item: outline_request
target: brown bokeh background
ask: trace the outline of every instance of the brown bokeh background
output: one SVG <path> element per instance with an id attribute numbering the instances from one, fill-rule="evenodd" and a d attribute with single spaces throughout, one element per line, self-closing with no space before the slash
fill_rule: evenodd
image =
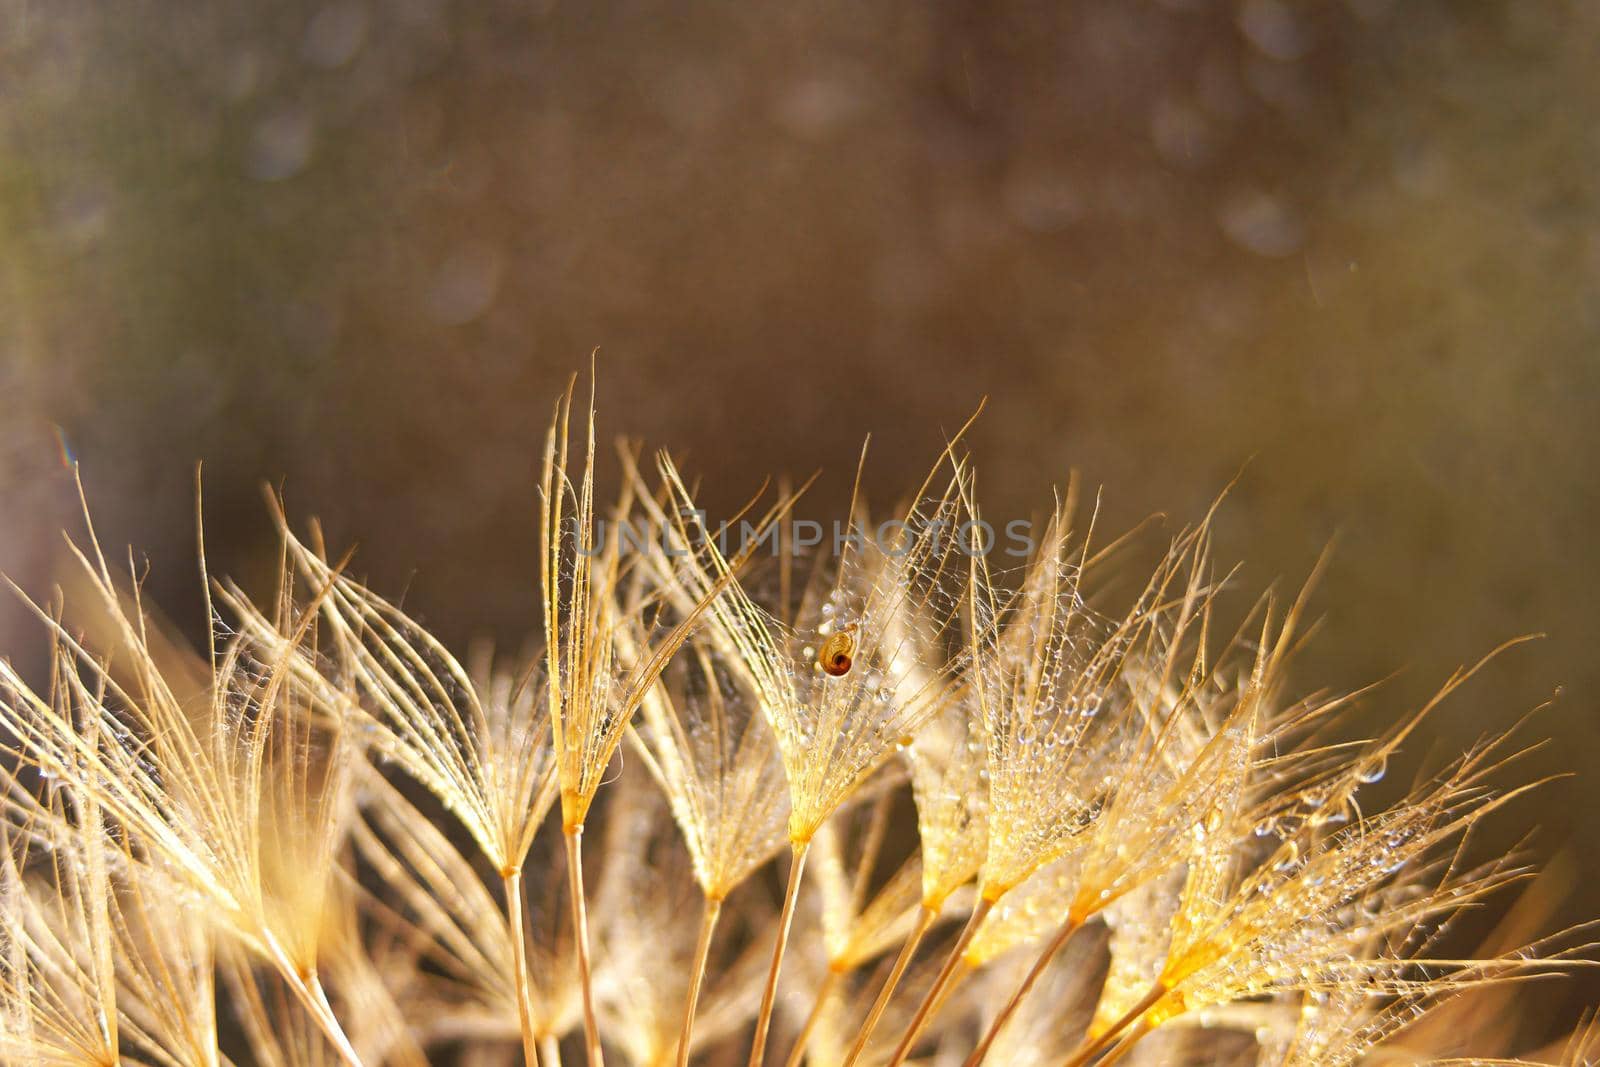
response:
<path id="1" fill-rule="evenodd" d="M 1524 631 L 1550 635 L 1504 657 L 1432 721 L 1422 747 L 1449 752 L 1562 691 L 1532 730 L 1556 737 L 1528 773 L 1578 772 L 1518 810 L 1545 854 L 1573 851 L 1581 879 L 1569 918 L 1600 914 L 1600 765 L 1594 450 L 1600 434 L 1600 9 L 1583 1 L 1098 0 L 766 5 L 429 0 L 189 4 L 177 0 L 0 0 L 0 569 L 42 590 L 73 505 L 61 453 L 78 458 L 103 538 L 149 555 L 151 595 L 192 630 L 200 623 L 193 548 L 193 463 L 203 459 L 213 567 L 259 573 L 271 553 L 260 483 L 282 480 L 296 515 L 320 514 L 338 542 L 360 541 L 362 568 L 455 640 L 483 631 L 513 640 L 534 625 L 534 473 L 550 403 L 598 345 L 602 428 L 687 454 L 715 509 L 736 503 L 770 471 L 825 472 L 810 507 L 824 514 L 844 498 L 863 434 L 874 434 L 867 483 L 881 497 L 907 487 L 983 395 L 990 406 L 972 435 L 988 512 L 1026 516 L 1075 468 L 1104 491 L 1113 525 L 1158 510 L 1189 521 L 1248 463 L 1220 519 L 1219 554 L 1244 561 L 1243 588 L 1298 582 L 1335 532 L 1339 551 L 1316 603 L 1328 625 L 1300 666 L 1305 686 L 1351 687 L 1402 671 L 1368 706 L 1373 724 L 1394 718 L 1463 662 Z M 20 660 L 37 653 L 37 629 L 10 603 L 0 608 L 0 645 Z"/>

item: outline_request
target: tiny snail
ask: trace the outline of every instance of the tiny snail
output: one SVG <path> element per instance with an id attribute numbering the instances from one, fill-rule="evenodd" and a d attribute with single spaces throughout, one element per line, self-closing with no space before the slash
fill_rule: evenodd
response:
<path id="1" fill-rule="evenodd" d="M 855 648 L 855 624 L 851 624 L 840 629 L 828 637 L 818 653 L 817 664 L 825 673 L 832 677 L 842 677 L 851 670 Z"/>

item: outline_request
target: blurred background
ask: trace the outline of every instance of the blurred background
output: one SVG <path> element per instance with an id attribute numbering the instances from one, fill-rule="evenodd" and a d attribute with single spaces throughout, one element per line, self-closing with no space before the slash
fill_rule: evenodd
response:
<path id="1" fill-rule="evenodd" d="M 360 568 L 455 641 L 483 632 L 514 641 L 535 626 L 535 472 L 551 402 L 598 346 L 600 428 L 685 454 L 714 512 L 740 502 L 770 472 L 825 473 L 807 508 L 826 516 L 843 503 L 863 435 L 874 435 L 866 483 L 880 499 L 913 485 L 982 396 L 990 405 L 971 436 L 990 515 L 1037 513 L 1074 467 L 1104 492 L 1110 526 L 1158 511 L 1188 522 L 1244 467 L 1219 523 L 1219 555 L 1243 561 L 1242 594 L 1301 581 L 1330 536 L 1341 539 L 1316 605 L 1328 624 L 1299 666 L 1303 686 L 1350 688 L 1399 672 L 1364 712 L 1374 729 L 1423 699 L 1457 665 L 1530 630 L 1549 637 L 1509 653 L 1435 716 L 1417 749 L 1448 753 L 1553 698 L 1530 732 L 1555 737 L 1528 773 L 1574 772 L 1510 821 L 1539 824 L 1538 851 L 1573 855 L 1578 887 L 1566 919 L 1600 915 L 1600 774 L 1596 447 L 1600 432 L 1600 7 L 1582 0 L 1098 0 L 766 5 L 356 0 L 189 4 L 176 0 L 0 0 L 0 568 L 32 591 L 47 591 L 75 503 L 63 459 L 78 459 L 103 540 L 149 557 L 149 595 L 192 633 L 203 624 L 194 561 L 194 463 L 203 461 L 212 567 L 257 576 L 273 563 L 262 482 L 282 482 L 295 516 L 321 515 L 337 543 L 360 542 Z M 10 600 L 0 606 L 0 646 L 20 660 L 39 654 L 39 631 Z"/>

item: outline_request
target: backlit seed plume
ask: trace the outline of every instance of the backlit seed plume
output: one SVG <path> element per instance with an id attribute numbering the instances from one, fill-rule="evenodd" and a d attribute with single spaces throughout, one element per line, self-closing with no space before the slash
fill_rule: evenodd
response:
<path id="1" fill-rule="evenodd" d="M 420 978 L 439 1029 L 453 1033 L 482 1033 L 501 1037 L 518 1032 L 518 1010 L 514 953 L 499 902 L 465 856 L 409 799 L 374 770 L 363 777 L 361 815 L 351 831 L 352 857 L 372 874 L 362 892 L 370 895 L 367 910 L 415 953 Z M 570 989 L 574 971 L 569 949 L 564 970 L 558 952 L 539 957 L 540 938 L 530 938 L 539 965 L 530 967 L 536 988 L 532 1001 L 540 1033 L 562 1033 L 577 1020 L 577 1003 L 560 992 Z M 559 878 L 546 887 L 560 887 Z"/>
<path id="2" fill-rule="evenodd" d="M 692 858 L 694 877 L 707 897 L 722 900 L 786 844 L 787 793 L 773 735 L 749 689 L 706 643 L 695 639 L 683 649 L 641 703 L 637 730 L 638 752 L 665 795 Z"/>
<path id="3" fill-rule="evenodd" d="M 1524 983 L 1551 978 L 1588 947 L 1577 943 L 1576 930 L 1526 943 L 1519 941 L 1531 918 L 1543 925 L 1554 902 L 1544 896 L 1543 876 L 1531 881 L 1488 942 L 1478 945 L 1470 959 L 1438 960 L 1450 923 L 1425 921 L 1411 926 L 1361 923 L 1352 928 L 1346 955 L 1355 963 L 1400 979 L 1391 995 L 1374 995 L 1371 981 L 1360 979 L 1308 991 L 1290 1018 L 1257 1030 L 1262 1063 L 1282 1067 L 1354 1067 L 1380 1048 L 1383 1056 L 1421 1060 L 1430 1052 L 1464 1048 L 1508 1049 L 1515 1044 L 1518 1019 L 1514 1006 Z M 1508 858 L 1474 872 L 1455 872 L 1448 865 L 1389 887 L 1357 909 L 1365 917 L 1397 900 L 1404 907 L 1451 881 L 1460 886 L 1520 879 L 1515 858 Z M 1485 1057 L 1471 1061 L 1479 1064 L 1525 1062 Z M 1467 1062 L 1451 1059 L 1427 1060 L 1433 1063 Z"/>
<path id="4" fill-rule="evenodd" d="M 828 1034 L 848 1033 L 852 1040 L 836 1059 L 843 1063 L 861 1054 L 855 1043 L 865 1041 L 885 1004 L 868 1002 L 874 990 L 870 984 L 861 987 L 860 998 L 848 996 L 851 981 L 858 973 L 871 974 L 871 964 L 902 944 L 914 946 L 936 918 L 922 907 L 921 860 L 914 854 L 902 862 L 875 888 L 891 795 L 883 794 L 873 803 L 828 821 L 814 838 L 814 894 L 823 957 L 811 968 L 821 972 L 789 1061 L 794 1064 L 803 1051 L 812 1050 L 828 1063 Z M 903 953 L 893 969 L 902 971 L 911 957 Z M 809 1048 L 813 1038 L 821 1042 L 815 1050 Z"/>
<path id="5" fill-rule="evenodd" d="M 1281 1067 L 1357 1067 L 1379 1046 L 1390 1041 L 1398 1054 L 1405 1046 L 1404 1030 L 1433 1005 L 1459 995 L 1463 990 L 1496 982 L 1510 982 L 1537 972 L 1536 966 L 1523 958 L 1500 961 L 1475 961 L 1470 967 L 1456 968 L 1438 974 L 1433 965 L 1419 962 L 1391 999 L 1381 999 L 1359 981 L 1308 993 L 1303 999 L 1292 1035 L 1281 1055 L 1271 1061 Z M 1373 957 L 1373 967 L 1403 973 L 1404 959 L 1386 953 Z"/>
<path id="6" fill-rule="evenodd" d="M 842 853 L 845 843 L 829 823 L 817 836 L 816 881 L 821 907 L 819 926 L 829 971 L 839 974 L 851 974 L 895 947 L 912 931 L 920 901 L 921 865 L 915 856 L 900 865 L 875 890 L 868 892 L 874 878 L 871 863 L 852 865 Z"/>
<path id="7" fill-rule="evenodd" d="M 495 667 L 492 649 L 481 648 L 470 671 L 410 617 L 328 564 L 320 542 L 310 548 L 293 536 L 278 508 L 279 530 L 286 554 L 321 594 L 321 609 L 333 638 L 331 651 L 346 692 L 328 686 L 315 674 L 307 681 L 331 716 L 363 737 L 380 758 L 391 761 L 432 793 L 463 825 L 502 879 L 508 929 L 521 929 L 522 867 L 538 828 L 555 799 L 557 785 L 539 662 L 515 671 Z M 224 587 L 221 595 L 260 640 L 269 641 L 275 631 L 236 588 Z M 521 957 L 514 959 L 514 970 L 525 1036 L 531 1051 L 536 1038 L 529 976 Z M 520 933 L 509 937 L 513 950 L 525 945 Z"/>
<path id="8" fill-rule="evenodd" d="M 982 722 L 966 700 L 953 700 L 904 750 L 916 807 L 921 860 L 923 907 L 937 915 L 952 894 L 975 878 L 984 863 L 988 836 L 988 782 L 987 755 Z"/>
<path id="9" fill-rule="evenodd" d="M 72 550 L 121 646 L 117 672 L 76 641 L 52 616 L 42 612 L 55 641 L 53 694 L 38 695 L 9 664 L 0 663 L 0 720 L 17 739 L 18 756 L 90 803 L 144 855 L 210 911 L 219 927 L 278 968 L 346 1059 L 355 1059 L 321 992 L 317 963 L 325 903 L 349 809 L 349 780 L 354 751 L 344 730 L 324 727 L 314 708 L 319 694 L 305 684 L 306 662 L 314 659 L 315 615 L 293 613 L 293 584 L 285 573 L 275 600 L 273 628 L 283 640 L 262 646 L 241 635 L 211 654 L 212 684 L 200 708 L 181 700 L 153 656 L 136 582 L 131 593 L 121 592 L 91 532 L 92 556 Z"/>
<path id="10" fill-rule="evenodd" d="M 944 913 L 948 899 L 975 878 L 983 863 L 987 843 L 988 775 L 983 722 L 969 702 L 970 690 L 949 694 L 940 713 L 902 751 L 910 773 L 919 836 L 920 904 L 911 930 L 900 938 L 901 949 L 865 1016 L 846 1062 L 858 1062 L 927 933 Z"/>
<path id="11" fill-rule="evenodd" d="M 1159 977 L 1171 948 L 1172 923 L 1177 911 L 1184 882 L 1182 871 L 1176 871 L 1165 878 L 1149 882 L 1125 896 L 1102 914 L 1108 930 L 1109 967 L 1089 1031 L 1093 1035 L 1103 1034 L 1127 1014 L 1146 995 Z"/>
<path id="12" fill-rule="evenodd" d="M 640 1067 L 663 1067 L 676 1061 L 682 1018 L 691 983 L 699 977 L 697 925 L 682 919 L 699 913 L 702 894 L 690 875 L 688 858 L 667 828 L 668 817 L 661 802 L 636 778 L 631 789 L 620 790 L 607 814 L 605 834 L 607 862 L 600 872 L 600 887 L 594 898 L 596 915 L 604 917 L 597 930 L 597 993 L 603 1022 L 630 1064 Z M 706 982 L 704 1013 L 691 1036 L 691 1047 L 715 1043 L 744 1028 L 755 1011 L 759 973 L 767 945 L 748 946 L 740 960 L 721 942 L 714 946 L 720 965 Z"/>
<path id="13" fill-rule="evenodd" d="M 774 732 L 787 777 L 791 802 L 789 840 L 806 843 L 829 816 L 938 710 L 959 666 L 953 657 L 965 569 L 959 565 L 960 487 L 966 468 L 949 453 L 950 473 L 941 493 L 931 491 L 943 472 L 935 466 L 907 510 L 873 530 L 862 505 L 852 507 L 848 527 L 856 536 L 841 538 L 836 559 L 818 559 L 801 597 L 798 620 L 791 626 L 758 607 L 735 577 L 711 530 L 680 527 L 683 542 L 700 545 L 705 565 L 689 569 L 692 588 L 708 600 L 707 629 L 749 679 Z M 693 504 L 671 464 L 663 467 L 679 510 L 692 512 Z M 829 666 L 819 659 L 831 644 L 846 657 Z M 761 530 L 788 505 L 782 503 L 756 527 Z"/>
<path id="14" fill-rule="evenodd" d="M 678 1063 L 687 1063 L 700 991 L 714 936 L 726 897 L 785 845 L 788 801 L 774 738 L 746 682 L 717 657 L 707 642 L 690 641 L 641 703 L 636 748 L 663 791 L 689 853 L 693 874 L 703 896 L 702 919 L 684 1002 Z"/>
<path id="15" fill-rule="evenodd" d="M 1143 729 L 1134 702 L 1120 698 L 1118 680 L 1131 651 L 1147 640 L 1200 536 L 1191 532 L 1176 540 L 1125 614 L 1110 619 L 1089 608 L 1081 586 L 1091 558 L 1088 538 L 1076 539 L 1070 528 L 1073 494 L 1055 510 L 1017 592 L 1008 596 L 996 585 L 985 555 L 972 555 L 967 629 L 972 652 L 969 680 L 986 740 L 989 791 L 987 852 L 979 877 L 979 900 L 896 1051 L 892 1066 L 904 1061 L 937 1010 L 972 940 L 997 904 L 1036 871 L 1080 847 L 1119 787 L 1138 788 L 1142 783 L 1131 773 Z M 963 507 L 977 521 L 980 512 L 964 486 Z"/>
<path id="16" fill-rule="evenodd" d="M 1220 831 L 1234 822 L 1246 801 L 1258 745 L 1299 614 L 1299 601 L 1270 646 L 1265 623 L 1253 664 L 1244 660 L 1241 637 L 1236 637 L 1219 652 L 1210 648 L 1211 610 L 1217 587 L 1208 580 L 1208 523 L 1193 533 L 1184 537 L 1167 560 L 1187 554 L 1187 578 L 1178 586 L 1170 607 L 1156 612 L 1125 657 L 1109 699 L 1130 708 L 1129 721 L 1115 747 L 1118 781 L 1109 783 L 1098 813 L 1069 859 L 1071 889 L 1057 901 L 1039 892 L 1038 871 L 1022 886 L 1028 909 L 1037 904 L 1056 915 L 1056 929 L 1008 1002 L 996 1014 L 968 1064 L 976 1067 L 1055 956 L 1086 922 L 1147 882 L 1186 863 L 1207 863 L 1232 847 Z M 1280 728 L 1327 714 L 1328 703 L 1296 707 L 1276 720 Z M 1248 680 L 1235 685 L 1229 675 L 1236 670 Z"/>
<path id="17" fill-rule="evenodd" d="M 1124 784 L 1135 789 L 1144 783 L 1121 776 L 1133 770 L 1139 740 L 1147 735 L 1136 704 L 1121 692 L 1119 677 L 1130 651 L 1149 635 L 1196 540 L 1192 533 L 1176 542 L 1127 612 L 1110 620 L 1089 608 L 1081 590 L 1090 542 L 1072 537 L 1068 507 L 1056 512 L 1016 597 L 1008 601 L 991 584 L 985 566 L 975 568 L 979 647 L 971 677 L 987 738 L 990 801 L 988 850 L 980 881 L 983 898 L 993 903 L 1034 871 L 1080 845 Z"/>
<path id="18" fill-rule="evenodd" d="M 712 587 L 667 634 L 656 636 L 625 663 L 617 658 L 617 637 L 626 630 L 620 607 L 621 537 L 597 541 L 594 477 L 595 439 L 593 400 L 591 393 L 582 470 L 575 481 L 569 475 L 569 433 L 572 393 L 571 386 L 557 407 L 546 441 L 540 497 L 542 568 L 541 575 L 546 666 L 546 699 L 551 717 L 564 826 L 581 827 L 612 757 L 637 706 L 685 640 L 718 587 Z M 617 515 L 628 515 L 631 496 L 625 494 Z"/>
<path id="19" fill-rule="evenodd" d="M 237 951 L 224 952 L 219 966 L 222 981 L 243 1031 L 253 1060 L 265 1067 L 334 1067 L 342 1061 L 319 1029 L 306 1017 L 293 996 L 275 975 L 257 973 L 248 957 Z"/>
<path id="20" fill-rule="evenodd" d="M 670 835 L 659 833 L 666 821 L 661 805 L 634 778 L 613 793 L 604 831 L 606 861 L 598 872 L 599 888 L 592 899 L 596 916 L 596 987 L 602 1022 L 631 1065 L 654 1067 L 672 1062 L 679 1033 L 683 1000 L 687 998 L 695 941 L 693 924 L 672 921 L 673 917 L 698 913 L 700 900 L 681 847 Z"/>
<path id="21" fill-rule="evenodd" d="M 782 960 L 809 844 L 825 820 L 934 713 L 957 668 L 954 659 L 914 666 L 910 660 L 923 650 L 951 648 L 961 602 L 957 531 L 964 464 L 946 449 L 951 472 L 941 493 L 929 493 L 941 475 L 943 461 L 932 470 L 903 516 L 877 530 L 893 537 L 867 536 L 864 508 L 853 503 L 848 519 L 850 532 L 829 571 L 816 566 L 801 600 L 799 624 L 791 627 L 755 606 L 710 536 L 700 537 L 720 584 L 702 601 L 721 640 L 737 654 L 737 666 L 751 681 L 774 733 L 789 787 L 791 871 L 772 967 L 757 1024 L 751 1062 L 761 1063 Z M 687 504 L 689 497 L 669 465 L 664 468 L 677 501 Z"/>
<path id="22" fill-rule="evenodd" d="M 13 813 L 31 808 L 29 834 L 0 833 L 0 1061 L 21 1064 L 148 1062 L 197 1067 L 214 1067 L 220 1062 L 211 974 L 211 935 L 203 920 L 185 909 L 170 907 L 171 886 L 132 854 L 125 840 L 103 833 L 92 797 L 78 805 L 59 788 L 42 804 L 12 780 L 8 781 Z"/>
<path id="23" fill-rule="evenodd" d="M 913 505 L 899 515 L 898 540 L 887 545 L 874 536 L 846 546 L 838 559 L 809 585 L 795 629 L 766 625 L 755 629 L 755 642 L 765 663 L 758 673 L 767 683 L 766 710 L 776 732 L 789 783 L 792 808 L 789 827 L 791 841 L 804 841 L 935 712 L 958 667 L 949 650 L 955 643 L 963 574 L 957 562 L 958 488 L 965 469 L 956 463 L 943 492 L 930 493 L 926 484 Z M 849 646 L 849 667 L 841 673 L 820 661 L 831 646 Z M 912 662 L 927 653 L 937 657 L 931 662 Z M 863 512 L 856 511 L 851 520 L 864 525 Z"/>
<path id="24" fill-rule="evenodd" d="M 350 1042 L 363 1062 L 389 1064 L 395 1067 L 428 1067 L 425 1029 L 412 1023 L 411 1012 L 419 1010 L 431 1011 L 437 1007 L 426 995 L 416 996 L 423 979 L 423 954 L 426 944 L 408 923 L 373 905 L 349 879 L 341 879 L 326 911 L 326 931 L 321 948 L 321 966 L 330 987 L 334 989 Z"/>
<path id="25" fill-rule="evenodd" d="M 1171 926 L 1172 938 L 1158 976 L 1141 998 L 1100 1033 L 1090 1050 L 1127 1031 L 1126 1041 L 1190 1011 L 1273 993 L 1294 992 L 1314 996 L 1357 984 L 1371 997 L 1408 997 L 1430 990 L 1425 984 L 1450 975 L 1463 986 L 1505 969 L 1492 962 L 1354 954 L 1352 948 L 1401 938 L 1491 895 L 1519 877 L 1521 872 L 1502 864 L 1473 871 L 1460 870 L 1449 853 L 1428 863 L 1428 858 L 1526 787 L 1497 795 L 1485 789 L 1486 777 L 1502 763 L 1501 745 L 1492 742 L 1468 753 L 1442 776 L 1421 785 L 1395 807 L 1355 819 L 1328 835 L 1310 819 L 1292 828 L 1261 864 L 1242 873 L 1219 860 L 1191 865 Z M 1368 772 L 1369 758 L 1356 758 L 1330 793 L 1343 805 Z"/>
<path id="26" fill-rule="evenodd" d="M 646 492 L 629 455 L 623 454 L 646 523 L 656 528 L 662 549 L 643 554 L 625 604 L 631 614 L 688 615 L 707 603 L 699 628 L 643 697 L 634 735 L 646 766 L 663 791 L 692 859 L 694 875 L 707 899 L 722 900 L 786 844 L 789 799 L 775 735 L 763 711 L 762 694 L 745 645 L 745 625 L 733 596 L 725 591 L 733 569 L 703 525 L 673 464 L 662 455 L 661 466 L 672 513 Z M 637 627 L 617 635 L 625 661 L 641 657 L 645 634 Z"/>
<path id="27" fill-rule="evenodd" d="M 624 447 L 620 453 L 646 523 L 658 529 L 662 551 L 646 553 L 628 588 L 625 606 L 630 615 L 643 615 L 645 597 L 658 617 L 692 617 L 704 606 L 702 626 L 640 703 L 640 723 L 631 735 L 646 765 L 663 790 L 691 857 L 694 874 L 705 898 L 678 1046 L 679 1067 L 688 1063 L 699 993 L 725 897 L 785 844 L 790 803 L 775 736 L 764 713 L 757 676 L 761 661 L 751 656 L 741 604 L 724 594 L 745 554 L 736 554 L 730 564 L 707 529 L 669 457 L 658 457 L 664 485 L 659 498 L 645 489 L 632 453 Z M 619 634 L 620 653 L 629 661 L 639 658 L 643 635 Z M 784 502 L 757 525 L 758 533 L 782 512 Z"/>
<path id="28" fill-rule="evenodd" d="M 1513 848 L 1500 862 L 1529 872 L 1497 917 L 1489 934 L 1471 945 L 1468 955 L 1483 964 L 1484 981 L 1470 981 L 1461 989 L 1462 972 L 1440 973 L 1439 996 L 1412 999 L 1402 1032 L 1380 1042 L 1386 1050 L 1467 1051 L 1510 1058 L 1520 1048 L 1525 1059 L 1552 1064 L 1562 1059 L 1564 1041 L 1554 1041 L 1544 1048 L 1528 1052 L 1522 1017 L 1528 996 L 1543 997 L 1559 992 L 1559 982 L 1551 981 L 1562 968 L 1584 968 L 1595 924 L 1585 923 L 1550 936 L 1555 916 L 1578 881 L 1569 856 L 1559 855 L 1533 875 L 1526 850 Z M 1406 932 L 1402 937 L 1371 945 L 1371 951 L 1417 958 L 1448 952 L 1453 941 L 1459 954 L 1458 917 L 1451 915 L 1442 922 Z M 1378 1015 L 1385 1002 L 1368 1002 L 1358 1007 L 1351 1004 L 1345 1031 L 1360 1029 L 1358 1020 Z M 1307 1010 L 1328 1006 L 1332 998 L 1305 997 Z M 1515 959 L 1523 960 L 1527 966 L 1506 966 Z"/>
<path id="29" fill-rule="evenodd" d="M 62 592 L 28 601 L 48 642 L 0 665 L 0 1063 L 22 1067 L 572 1067 L 894 1067 L 1591 1066 L 1600 1047 L 1594 1016 L 1558 1017 L 1566 977 L 1595 963 L 1597 925 L 1553 929 L 1577 880 L 1537 861 L 1546 843 L 1514 826 L 1538 780 L 1513 715 L 1475 744 L 1427 755 L 1423 727 L 1488 659 L 1452 675 L 1437 697 L 1370 738 L 1352 736 L 1355 704 L 1382 699 L 1381 687 L 1296 690 L 1321 561 L 1293 599 L 1248 590 L 1220 557 L 1220 504 L 1152 543 L 1153 522 L 1115 540 L 1074 519 L 1075 481 L 1011 562 L 976 507 L 976 469 L 957 433 L 923 482 L 886 513 L 866 508 L 864 455 L 842 522 L 809 526 L 784 481 L 714 523 L 668 455 L 625 441 L 615 494 L 596 474 L 593 392 L 573 442 L 573 384 L 557 403 L 528 520 L 538 523 L 540 583 L 508 658 L 479 637 L 456 649 L 431 633 L 414 610 L 371 591 L 314 522 L 298 537 L 271 496 L 277 584 L 209 578 L 200 538 L 206 644 L 195 652 L 144 601 L 137 566 L 109 566 L 91 529 Z"/>
<path id="30" fill-rule="evenodd" d="M 482 646 L 470 670 L 404 613 L 326 563 L 320 540 L 314 550 L 291 534 L 279 511 L 278 528 L 287 554 L 322 594 L 322 611 L 334 640 L 331 652 L 347 691 L 321 686 L 322 703 L 330 715 L 358 733 L 382 760 L 391 761 L 425 787 L 462 823 L 503 882 L 511 949 L 526 945 L 522 911 L 522 868 L 534 837 L 556 797 L 557 785 L 538 661 L 515 671 L 496 666 L 492 649 Z M 523 958 L 514 954 L 514 981 L 529 1049 L 536 1043 L 531 984 Z M 254 633 L 274 633 L 236 590 L 225 586 L 221 593 Z"/>
<path id="31" fill-rule="evenodd" d="M 1041 868 L 1008 894 L 989 911 L 964 951 L 963 962 L 967 969 L 976 970 L 1012 950 L 1024 946 L 1036 946 L 1048 935 L 1057 929 L 1066 916 L 1079 884 L 1078 870 L 1080 857 L 1077 853 L 1070 853 Z"/>
<path id="32" fill-rule="evenodd" d="M 628 628 L 620 607 L 620 537 L 597 543 L 594 478 L 595 438 L 593 394 L 591 389 L 582 473 L 575 482 L 569 475 L 569 430 L 574 381 L 556 407 L 545 445 L 540 495 L 541 591 L 546 667 L 546 700 L 551 718 L 580 975 L 583 992 L 587 1059 L 592 1067 L 602 1062 L 592 990 L 580 838 L 591 804 L 635 710 L 688 635 L 719 586 L 702 598 L 665 634 L 619 663 L 618 641 Z M 630 513 L 630 489 L 625 491 L 616 513 L 622 517 Z"/>
<path id="33" fill-rule="evenodd" d="M 430 791 L 460 820 L 489 861 L 500 871 L 518 869 L 555 794 L 548 721 L 542 706 L 542 676 L 537 667 L 498 671 L 486 651 L 470 671 L 411 617 L 330 565 L 322 553 L 295 537 L 279 513 L 280 533 L 287 553 L 311 588 L 322 591 L 321 608 L 330 640 L 325 652 L 355 692 L 339 705 L 337 692 L 325 694 L 325 701 L 352 719 L 350 726 L 377 752 Z M 224 599 L 248 618 L 248 603 L 237 591 L 224 590 Z"/>

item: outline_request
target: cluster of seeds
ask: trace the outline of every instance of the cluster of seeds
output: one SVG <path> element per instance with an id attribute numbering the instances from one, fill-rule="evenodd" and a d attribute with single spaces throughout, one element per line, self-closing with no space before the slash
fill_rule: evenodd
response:
<path id="1" fill-rule="evenodd" d="M 542 578 L 536 651 L 521 657 L 449 650 L 404 610 L 357 581 L 314 524 L 300 536 L 273 499 L 283 555 L 278 587 L 263 594 L 207 578 L 211 639 L 197 651 L 168 635 L 91 536 L 76 556 L 83 579 L 63 602 L 33 603 L 54 644 L 47 681 L 0 669 L 0 1063 L 24 1065 L 542 1064 L 725 1065 L 1082 1067 L 1093 1064 L 1595 1063 L 1600 1041 L 1592 1023 L 1543 1048 L 1514 1024 L 1525 981 L 1585 965 L 1581 931 L 1543 935 L 1550 895 L 1521 857 L 1474 857 L 1469 830 L 1537 783 L 1518 782 L 1509 738 L 1486 739 L 1382 805 L 1371 797 L 1422 718 L 1478 668 L 1452 675 L 1437 698 L 1376 740 L 1349 741 L 1337 729 L 1352 696 L 1291 694 L 1286 669 L 1303 638 L 1306 596 L 1231 604 L 1213 558 L 1209 515 L 1137 562 L 1144 537 L 1103 541 L 1067 492 L 1031 557 L 1010 574 L 945 532 L 980 519 L 960 433 L 891 521 L 902 534 L 891 547 L 863 538 L 828 553 L 728 551 L 665 454 L 650 477 L 627 445 L 615 503 L 596 495 L 593 411 L 573 448 L 570 389 L 554 410 L 539 495 Z M 1509 917 L 1477 951 L 1451 940 L 1450 920 L 1488 902 Z M 595 533 L 603 519 L 660 529 L 660 550 L 631 553 Z M 741 513 L 759 533 L 784 522 L 798 495 L 784 492 Z M 859 493 L 845 521 L 870 529 Z"/>

